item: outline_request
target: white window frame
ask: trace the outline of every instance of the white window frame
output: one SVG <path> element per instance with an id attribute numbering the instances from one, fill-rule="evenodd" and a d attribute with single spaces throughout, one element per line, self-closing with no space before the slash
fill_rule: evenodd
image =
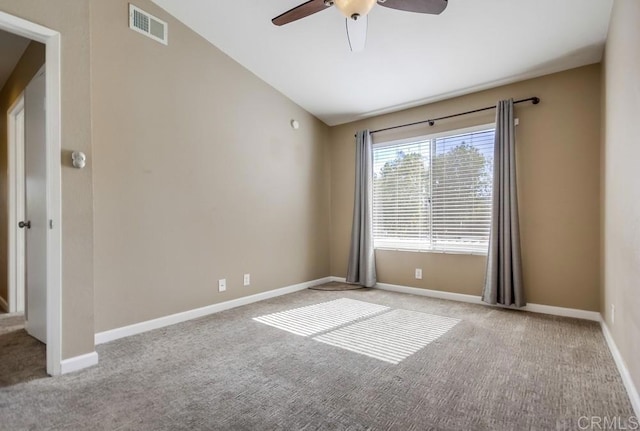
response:
<path id="1" fill-rule="evenodd" d="M 486 256 L 488 251 L 475 251 L 463 250 L 426 248 L 423 241 L 395 239 L 390 240 L 384 239 L 376 239 L 374 235 L 374 248 L 382 250 L 417 252 L 429 253 L 448 254 L 480 255 Z M 485 124 L 458 129 L 453 129 L 446 131 L 396 140 L 377 143 L 373 143 L 373 150 L 391 147 L 398 145 L 408 144 L 417 142 L 470 133 L 491 129 L 495 130 L 496 124 L 494 122 Z M 518 119 L 516 119 L 514 124 L 518 125 Z M 434 149 L 431 147 L 432 158 Z"/>

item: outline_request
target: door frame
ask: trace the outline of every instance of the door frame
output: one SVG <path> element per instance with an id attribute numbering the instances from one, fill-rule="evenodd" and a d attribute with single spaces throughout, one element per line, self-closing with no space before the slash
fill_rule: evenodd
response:
<path id="1" fill-rule="evenodd" d="M 45 44 L 46 48 L 45 66 L 46 70 L 46 120 L 47 208 L 47 217 L 49 221 L 49 228 L 47 232 L 47 285 L 46 289 L 47 299 L 47 341 L 46 352 L 47 374 L 60 376 L 62 359 L 62 245 L 61 230 L 62 226 L 61 201 L 61 46 L 61 36 L 58 32 L 15 16 L 0 11 L 0 29 Z"/>
<path id="2" fill-rule="evenodd" d="M 9 312 L 25 311 L 25 250 L 25 235 L 19 235 L 17 228 L 18 222 L 25 219 L 25 130 L 24 91 L 10 107 L 7 113 L 8 139 L 8 210 L 9 214 L 8 221 L 8 298 Z M 17 115 L 21 112 L 23 120 L 22 129 L 22 141 L 19 141 L 16 128 Z"/>

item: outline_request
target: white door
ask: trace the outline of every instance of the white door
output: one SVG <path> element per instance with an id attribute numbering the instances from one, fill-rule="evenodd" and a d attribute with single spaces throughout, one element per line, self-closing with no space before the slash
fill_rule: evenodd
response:
<path id="1" fill-rule="evenodd" d="M 8 287 L 9 311 L 23 313 L 25 309 L 25 230 L 18 228 L 18 221 L 24 220 L 25 205 L 24 174 L 24 156 L 25 136 L 24 121 L 25 117 L 24 106 L 24 96 L 20 95 L 8 112 L 8 184 L 9 194 L 8 199 L 10 228 L 8 242 L 9 246 L 8 263 Z"/>
<path id="2" fill-rule="evenodd" d="M 47 229 L 46 198 L 46 176 L 45 75 L 43 67 L 26 88 L 25 94 L 25 219 L 21 225 L 26 232 L 26 329 L 29 334 L 46 344 L 47 299 L 46 294 L 46 251 Z"/>
<path id="3" fill-rule="evenodd" d="M 25 218 L 24 173 L 25 125 L 25 113 L 24 106 L 19 110 L 15 116 L 15 139 L 14 143 L 15 147 L 14 153 L 16 156 L 16 188 L 21 191 L 21 196 L 16 196 L 16 204 L 18 207 L 16 211 L 16 216 L 19 221 Z M 25 234 L 24 229 L 17 229 L 16 236 L 16 250 L 17 272 L 15 280 L 16 312 L 25 312 Z"/>

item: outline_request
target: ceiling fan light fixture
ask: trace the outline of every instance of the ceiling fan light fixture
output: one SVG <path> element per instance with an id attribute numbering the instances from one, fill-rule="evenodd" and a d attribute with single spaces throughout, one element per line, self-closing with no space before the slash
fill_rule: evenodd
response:
<path id="1" fill-rule="evenodd" d="M 376 0 L 334 0 L 334 4 L 347 18 L 351 18 L 356 19 L 362 16 L 366 16 L 370 11 L 376 3 Z"/>

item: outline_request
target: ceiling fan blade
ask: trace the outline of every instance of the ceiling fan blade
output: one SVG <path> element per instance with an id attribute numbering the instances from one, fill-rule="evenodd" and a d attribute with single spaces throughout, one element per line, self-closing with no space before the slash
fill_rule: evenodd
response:
<path id="1" fill-rule="evenodd" d="M 448 0 L 378 0 L 378 5 L 394 9 L 411 12 L 437 15 L 441 13 L 447 8 Z"/>
<path id="2" fill-rule="evenodd" d="M 368 24 L 368 14 L 367 16 L 361 17 L 356 20 L 350 18 L 346 18 L 346 28 L 349 45 L 352 52 L 360 52 L 364 50 L 366 43 Z"/>
<path id="3" fill-rule="evenodd" d="M 328 8 L 328 6 L 324 4 L 324 0 L 310 0 L 296 7 L 295 7 L 272 19 L 272 23 L 278 26 L 281 26 L 308 16 Z"/>

